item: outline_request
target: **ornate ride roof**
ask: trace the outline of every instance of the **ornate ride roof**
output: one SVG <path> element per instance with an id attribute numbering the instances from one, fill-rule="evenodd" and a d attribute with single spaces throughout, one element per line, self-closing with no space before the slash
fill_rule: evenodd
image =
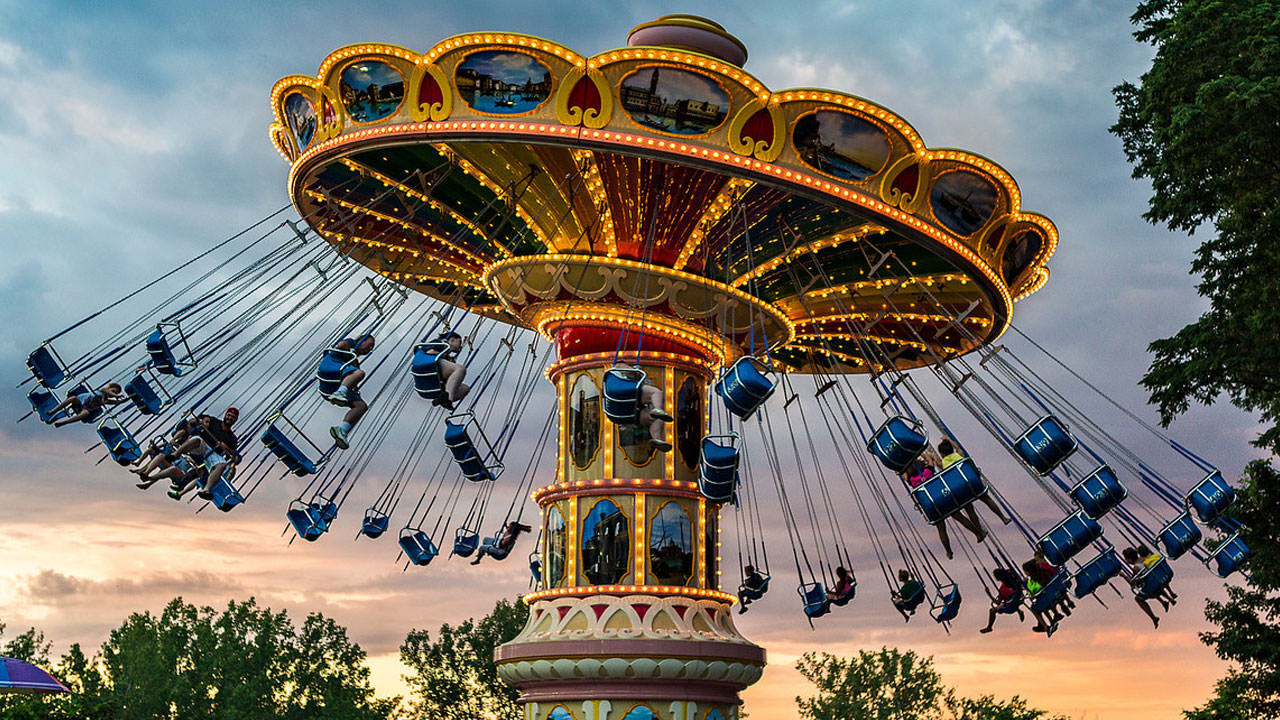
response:
<path id="1" fill-rule="evenodd" d="M 774 345 L 773 357 L 794 371 L 866 371 L 859 341 L 875 343 L 903 368 L 928 363 L 927 345 L 939 354 L 966 352 L 997 337 L 1007 325 L 1014 303 L 1042 287 L 1058 233 L 1046 216 L 1022 211 L 1019 186 L 999 165 L 969 152 L 928 147 L 905 119 L 868 100 L 827 89 L 772 90 L 731 61 L 670 46 L 635 46 L 585 56 L 551 41 L 514 33 L 473 33 L 447 39 L 422 53 L 391 45 L 357 44 L 330 53 L 314 76 L 286 76 L 272 90 L 271 140 L 291 165 L 288 187 L 297 210 L 315 229 L 353 258 L 406 286 L 511 322 L 532 325 L 533 309 L 554 302 L 615 303 L 706 325 L 744 346 Z M 643 25 L 632 38 L 653 36 Z M 951 321 L 962 316 L 963 334 Z"/>

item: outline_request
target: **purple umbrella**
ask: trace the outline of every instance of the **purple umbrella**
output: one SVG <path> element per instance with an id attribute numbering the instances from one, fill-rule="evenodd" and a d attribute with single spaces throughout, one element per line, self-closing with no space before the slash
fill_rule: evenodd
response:
<path id="1" fill-rule="evenodd" d="M 0 693 L 56 693 L 71 692 L 67 687 L 44 671 L 26 662 L 12 658 L 0 657 Z"/>

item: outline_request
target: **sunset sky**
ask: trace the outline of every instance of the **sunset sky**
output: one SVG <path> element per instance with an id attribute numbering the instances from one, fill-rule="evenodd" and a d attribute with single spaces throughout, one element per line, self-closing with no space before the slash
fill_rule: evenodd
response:
<path id="1" fill-rule="evenodd" d="M 865 2 L 632 2 L 305 3 L 288 10 L 266 2 L 0 2 L 0 244 L 8 260 L 0 270 L 0 300 L 11 325 L 0 343 L 0 597 L 0 615 L 10 637 L 31 624 L 45 631 L 59 654 L 73 641 L 94 648 L 132 610 L 158 610 L 173 596 L 217 606 L 249 596 L 299 617 L 313 610 L 333 616 L 370 653 L 380 693 L 402 693 L 396 651 L 408 630 L 463 620 L 529 588 L 521 561 L 472 567 L 459 559 L 401 573 L 391 539 L 352 542 L 358 510 L 347 511 L 336 530 L 312 545 L 283 538 L 284 508 L 298 487 L 266 487 L 233 513 L 194 513 L 158 492 L 138 493 L 127 474 L 82 452 L 95 438 L 87 426 L 56 430 L 16 419 L 28 409 L 22 393 L 23 359 L 43 338 L 285 204 L 287 166 L 268 140 L 269 90 L 285 74 L 313 74 L 330 50 L 373 40 L 424 50 L 452 34 L 478 30 L 517 31 L 552 39 L 588 55 L 624 44 L 629 28 L 665 13 L 690 12 L 714 18 L 744 42 L 751 55 L 745 68 L 771 88 L 828 87 L 872 99 L 907 117 L 931 147 L 960 147 L 994 159 L 1018 179 L 1025 208 L 1052 217 L 1062 235 L 1048 286 L 1017 307 L 1014 323 L 1148 422 L 1156 419 L 1137 383 L 1148 361 L 1145 346 L 1196 318 L 1204 306 L 1186 269 L 1199 240 L 1144 224 L 1147 185 L 1132 179 L 1118 142 L 1105 130 L 1116 118 L 1110 88 L 1142 75 L 1151 53 L 1130 38 L 1132 1 L 1016 0 Z M 1003 617 L 992 635 L 979 635 L 985 603 L 971 596 L 950 636 L 924 616 L 904 625 L 867 564 L 858 600 L 809 629 L 792 588 L 785 537 L 775 517 L 775 590 L 738 621 L 742 632 L 769 650 L 770 668 L 744 698 L 754 719 L 794 718 L 794 696 L 809 691 L 792 667 L 810 649 L 842 654 L 888 645 L 934 656 L 945 679 L 967 694 L 1022 695 L 1035 705 L 1081 720 L 1163 720 L 1204 700 L 1225 668 L 1200 641 L 1203 598 L 1224 596 L 1221 583 L 1189 557 L 1175 564 L 1180 602 L 1154 632 L 1133 602 L 1106 590 L 1107 611 L 1090 599 L 1051 641 Z M 1233 477 L 1255 456 L 1256 420 L 1221 404 L 1191 411 L 1169 430 Z M 1171 463 L 1184 488 L 1194 475 L 1131 423 L 1104 408 L 1101 417 L 1125 443 Z M 1046 522 L 1055 510 L 1021 477 L 1002 486 L 1028 518 Z M 371 481 L 353 494 L 353 506 L 367 504 L 380 483 Z M 991 453 L 986 472 L 1013 471 L 1010 459 Z"/>

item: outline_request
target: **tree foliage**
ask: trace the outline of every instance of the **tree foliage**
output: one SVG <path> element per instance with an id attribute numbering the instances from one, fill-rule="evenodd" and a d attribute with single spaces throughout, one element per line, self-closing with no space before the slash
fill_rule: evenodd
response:
<path id="1" fill-rule="evenodd" d="M 1143 380 L 1166 423 L 1196 402 L 1209 403 L 1224 394 L 1238 407 L 1259 413 L 1266 426 L 1256 442 L 1274 454 L 1280 452 L 1280 377 L 1276 360 L 1280 337 L 1280 135 L 1280 0 L 1145 0 L 1131 18 L 1138 28 L 1134 37 L 1155 47 L 1153 63 L 1138 85 L 1126 82 L 1114 89 L 1120 116 L 1112 131 L 1121 138 L 1136 177 L 1152 181 L 1147 220 L 1190 232 L 1211 223 L 1214 235 L 1200 245 L 1191 269 L 1202 278 L 1197 290 L 1209 301 L 1209 311 L 1173 336 L 1152 342 L 1153 362 Z M 1206 604 L 1206 617 L 1217 629 L 1201 636 L 1220 656 L 1236 664 L 1205 705 L 1185 715 L 1195 720 L 1280 717 L 1280 549 L 1280 498 L 1276 498 L 1278 477 L 1272 466 L 1258 461 L 1248 468 L 1234 513 L 1247 525 L 1242 537 L 1255 553 L 1246 587 L 1228 587 L 1228 600 Z"/>
<path id="2" fill-rule="evenodd" d="M 499 600 L 490 614 L 478 620 L 469 619 L 455 627 L 446 624 L 441 626 L 433 642 L 427 630 L 412 630 L 401 647 L 401 659 L 413 672 L 405 677 L 414 695 L 407 715 L 411 718 L 425 720 L 518 720 L 523 716 L 516 702 L 517 692 L 498 678 L 493 658 L 495 647 L 516 637 L 529 618 L 528 607 L 521 601 Z"/>
<path id="3" fill-rule="evenodd" d="M 1137 85 L 1125 82 L 1114 89 L 1120 119 L 1111 129 L 1121 140 L 1136 177 L 1149 179 L 1153 185 L 1146 220 L 1189 232 L 1211 223 L 1215 234 L 1199 246 L 1191 269 L 1202 278 L 1197 291 L 1209 300 L 1209 311 L 1173 336 L 1152 342 L 1153 362 L 1143 381 L 1166 424 L 1193 402 L 1210 403 L 1223 394 L 1242 409 L 1258 412 L 1268 425 L 1257 443 L 1280 453 L 1280 376 L 1275 367 L 1280 341 L 1280 189 L 1280 55 L 1280 0 L 1145 0 L 1133 15 L 1138 40 L 1152 44 L 1157 51 L 1151 67 Z"/>
<path id="4" fill-rule="evenodd" d="M 258 607 L 255 601 L 231 602 L 223 613 L 187 604 L 179 598 L 170 602 L 158 617 L 148 612 L 132 614 L 112 632 L 96 657 L 88 659 L 78 645 L 73 645 L 55 669 L 55 675 L 73 690 L 72 695 L 18 698 L 0 714 L 6 720 L 44 719 L 55 720 L 195 719 L 238 720 L 246 718 L 386 720 L 399 701 L 374 698 L 363 650 L 351 643 L 342 627 L 319 614 L 311 614 L 296 628 L 285 613 Z M 33 630 L 23 636 L 25 648 L 33 648 L 37 663 L 48 666 L 48 646 Z"/>
<path id="5" fill-rule="evenodd" d="M 1054 720 L 1055 716 L 1029 707 L 1019 696 L 1005 702 L 989 695 L 976 698 L 963 698 L 946 686 L 933 666 L 932 658 L 922 658 L 911 651 L 883 648 L 877 652 L 861 651 L 856 657 L 844 658 L 822 653 L 807 653 L 797 663 L 797 668 L 816 688 L 817 694 L 809 698 L 796 697 L 803 720 Z"/>

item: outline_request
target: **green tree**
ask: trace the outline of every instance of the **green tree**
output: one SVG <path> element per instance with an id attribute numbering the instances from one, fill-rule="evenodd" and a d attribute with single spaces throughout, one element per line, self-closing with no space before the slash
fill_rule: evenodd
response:
<path id="1" fill-rule="evenodd" d="M 90 660 L 76 644 L 64 655 L 56 673 L 74 692 L 70 695 L 28 700 L 39 705 L 34 715 L 0 713 L 5 720 L 24 720 L 28 717 L 55 720 L 195 719 L 238 720 L 251 718 L 384 720 L 395 710 L 399 699 L 375 699 L 363 650 L 349 641 L 343 628 L 317 614 L 309 615 L 297 629 L 285 613 L 257 607 L 256 601 L 231 602 L 223 613 L 187 604 L 179 598 L 170 602 L 158 617 L 148 612 L 133 614 L 112 632 L 96 657 Z"/>
<path id="2" fill-rule="evenodd" d="M 523 716 L 516 703 L 517 691 L 498 678 L 492 655 L 496 647 L 514 638 L 526 624 L 529 614 L 528 607 L 521 601 L 499 600 L 490 614 L 478 620 L 469 619 L 455 627 L 445 624 L 438 630 L 434 642 L 426 630 L 412 630 L 400 650 L 401 659 L 413 672 L 405 678 L 412 690 L 412 698 L 408 713 L 409 718 L 425 720 L 518 720 Z"/>
<path id="3" fill-rule="evenodd" d="M 1152 344 L 1153 362 L 1143 381 L 1166 424 L 1194 402 L 1209 403 L 1224 394 L 1237 406 L 1260 414 L 1265 426 L 1255 443 L 1274 454 L 1280 452 L 1280 376 L 1275 358 L 1280 334 L 1280 182 L 1280 7 L 1278 0 L 1148 0 L 1139 4 L 1133 18 L 1136 38 L 1156 48 L 1151 67 L 1138 84 L 1125 83 L 1114 89 L 1120 116 L 1112 131 L 1121 139 L 1136 176 L 1152 182 L 1147 220 L 1190 233 L 1210 223 L 1213 234 L 1198 247 L 1191 269 L 1202 278 L 1197 288 L 1210 307 L 1196 322 Z M 1256 462 L 1247 469 L 1234 513 L 1247 525 L 1241 535 L 1255 553 L 1245 587 L 1229 587 L 1227 602 L 1208 602 L 1205 615 L 1218 630 L 1202 634 L 1202 639 L 1235 665 L 1203 707 L 1185 714 L 1194 720 L 1280 717 L 1280 548 L 1280 503 L 1275 496 L 1278 475 L 1268 463 Z"/>
<path id="4" fill-rule="evenodd" d="M 1280 342 L 1280 198 L 1280 29 L 1280 0 L 1146 0 L 1133 15 L 1137 40 L 1154 45 L 1157 55 L 1138 85 L 1126 82 L 1114 88 L 1120 119 L 1111 129 L 1121 140 L 1135 177 L 1150 179 L 1152 188 L 1146 220 L 1191 233 L 1210 223 L 1215 234 L 1199 246 L 1191 269 L 1201 277 L 1197 290 L 1210 301 L 1208 311 L 1171 337 L 1152 342 L 1153 362 L 1143 381 L 1166 424 L 1193 402 L 1211 403 L 1224 393 L 1237 407 L 1258 412 L 1268 426 L 1257 441 L 1275 453 L 1280 451 L 1280 379 L 1275 360 Z"/>
<path id="5" fill-rule="evenodd" d="M 976 698 L 963 698 L 946 686 L 933 666 L 932 658 L 922 658 L 911 651 L 901 651 L 887 647 L 875 652 L 860 651 L 857 657 L 843 658 L 824 653 L 806 653 L 797 663 L 797 669 L 816 686 L 817 694 L 809 698 L 796 697 L 802 720 L 1062 720 L 1058 717 L 1029 707 L 1019 696 L 1005 702 L 989 695 Z"/>

